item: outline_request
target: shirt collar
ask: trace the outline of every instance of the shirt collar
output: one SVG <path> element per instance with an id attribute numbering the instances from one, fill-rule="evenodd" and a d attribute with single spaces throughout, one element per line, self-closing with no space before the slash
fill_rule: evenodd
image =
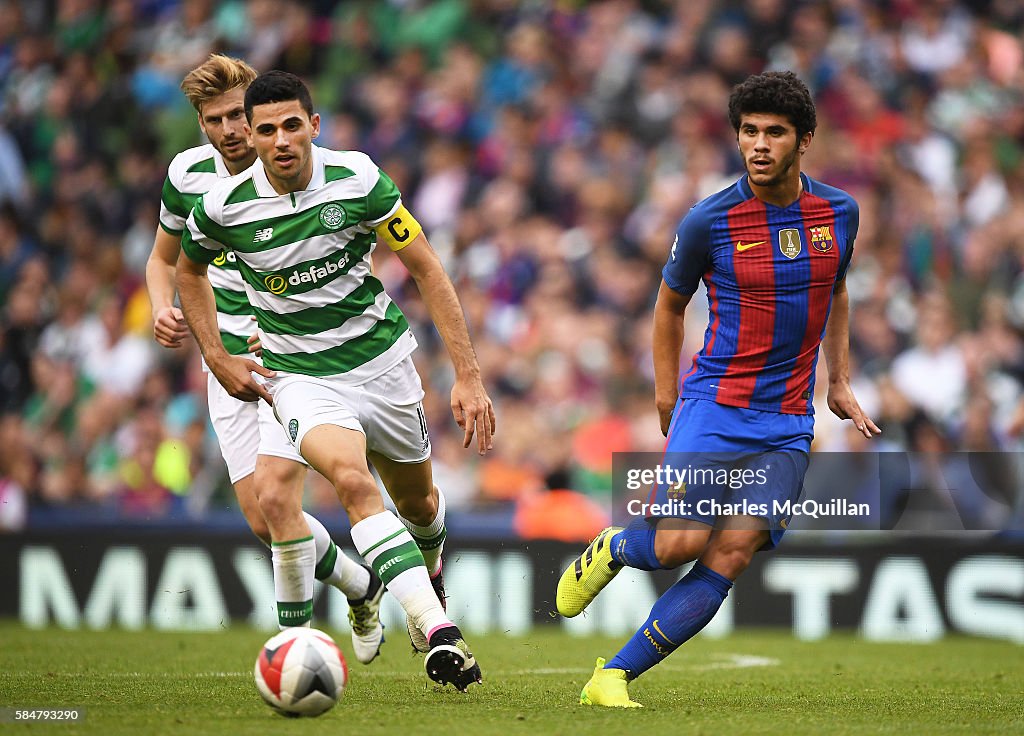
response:
<path id="1" fill-rule="evenodd" d="M 213 156 L 216 175 L 220 178 L 225 178 L 232 175 L 228 169 L 220 152 L 214 147 L 213 152 Z"/>
<path id="2" fill-rule="evenodd" d="M 326 183 L 325 170 L 321 148 L 313 144 L 311 153 L 312 159 L 312 175 L 310 181 L 305 189 L 307 191 L 313 191 L 323 187 Z"/>
<path id="3" fill-rule="evenodd" d="M 318 146 L 313 145 L 311 153 L 312 163 L 312 176 L 304 191 L 311 191 L 316 190 L 324 186 L 326 182 L 325 172 L 321 150 Z M 272 197 L 283 196 L 278 194 L 269 181 L 262 160 L 257 157 L 253 167 L 253 180 L 257 193 L 261 197 Z"/>
<path id="4" fill-rule="evenodd" d="M 745 199 L 751 199 L 755 196 L 750 187 L 747 174 L 743 174 L 737 182 L 738 186 Z M 805 172 L 801 171 L 800 176 L 802 184 L 802 190 L 801 195 L 804 193 L 812 193 L 812 180 Z"/>

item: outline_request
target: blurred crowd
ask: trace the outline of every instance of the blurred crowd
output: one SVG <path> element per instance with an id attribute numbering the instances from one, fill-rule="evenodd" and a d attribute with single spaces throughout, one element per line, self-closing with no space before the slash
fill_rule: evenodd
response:
<path id="1" fill-rule="evenodd" d="M 162 350 L 153 341 L 143 273 L 156 227 L 161 184 L 174 153 L 202 142 L 194 114 L 177 87 L 183 75 L 216 50 L 244 58 L 258 69 L 285 68 L 308 80 L 323 121 L 320 146 L 367 151 L 395 180 L 456 282 L 500 421 L 494 451 L 483 458 L 464 448 L 448 405 L 451 363 L 398 259 L 378 251 L 376 269 L 411 321 L 421 345 L 416 358 L 425 383 L 437 479 L 452 508 L 518 504 L 526 525 L 557 516 L 536 500 L 566 488 L 599 500 L 608 494 L 613 451 L 660 451 L 663 445 L 653 401 L 650 337 L 653 301 L 676 225 L 692 204 L 734 181 L 743 171 L 725 109 L 732 85 L 764 69 L 792 69 L 810 86 L 818 104 L 818 130 L 803 167 L 809 174 L 850 191 L 861 205 L 860 231 L 849 279 L 854 387 L 865 410 L 885 429 L 877 448 L 928 450 L 1017 450 L 1024 419 L 1024 6 L 1015 0 L 750 0 L 714 1 L 411 0 L 284 2 L 274 0 L 0 0 L 0 528 L 21 526 L 27 508 L 89 505 L 143 517 L 230 505 L 231 491 L 206 417 L 205 386 L 196 349 Z M 825 403 L 826 374 L 821 360 L 816 387 L 817 451 L 863 450 L 866 442 L 830 414 Z M 688 309 L 686 352 L 699 350 L 706 322 L 706 301 L 698 295 Z M 312 480 L 308 504 L 336 508 L 328 486 Z"/>

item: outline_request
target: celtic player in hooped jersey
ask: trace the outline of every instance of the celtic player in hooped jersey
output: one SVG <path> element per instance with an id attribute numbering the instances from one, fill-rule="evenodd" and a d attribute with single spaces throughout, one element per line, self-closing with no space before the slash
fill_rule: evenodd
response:
<path id="1" fill-rule="evenodd" d="M 369 257 L 377 242 L 384 241 L 410 271 L 454 363 L 456 378 L 450 402 L 468 448 L 475 433 L 480 454 L 489 450 L 496 423 L 455 290 L 393 182 L 363 153 L 333 151 L 312 146 L 320 125 L 307 89 L 295 75 L 274 71 L 259 76 L 245 93 L 247 131 L 260 159 L 244 173 L 218 182 L 194 204 L 176 274 L 183 310 L 212 371 L 233 397 L 267 401 L 305 460 L 333 483 L 350 519 L 354 544 L 406 611 L 414 644 L 427 651 L 425 666 L 430 679 L 462 689 L 481 680 L 480 669 L 458 629 L 445 615 L 440 577 L 440 547 L 445 538 L 442 497 L 432 483 L 429 439 L 421 405 L 423 391 L 410 356 L 417 345 L 404 316 L 372 273 Z M 282 490 L 260 500 L 271 532 L 279 611 L 292 611 L 296 625 L 307 621 L 312 598 L 312 559 L 308 527 L 301 513 L 301 495 Z M 205 267 L 227 252 L 234 253 L 259 329 L 264 365 L 258 366 L 229 353 L 218 338 L 214 294 Z M 365 459 L 372 461 L 406 525 L 385 509 Z"/>
<path id="2" fill-rule="evenodd" d="M 153 308 L 154 337 L 164 347 L 179 348 L 188 333 L 180 310 L 174 306 L 174 273 L 186 220 L 195 200 L 220 180 L 245 170 L 257 158 L 244 133 L 244 90 L 257 73 L 242 61 L 220 55 L 214 55 L 186 76 L 181 86 L 198 113 L 199 123 L 210 143 L 179 153 L 171 162 L 163 189 L 159 227 L 147 268 L 147 285 Z M 211 374 L 208 379 L 208 401 L 211 418 L 239 504 L 253 532 L 268 545 L 272 539 L 259 504 L 258 497 L 279 486 L 301 494 L 307 467 L 267 408 L 233 398 Z M 308 513 L 305 518 L 315 539 L 316 577 L 342 591 L 349 600 L 353 645 L 358 660 L 368 664 L 377 654 L 383 637 L 378 614 L 383 588 L 379 578 L 338 550 L 324 526 Z M 211 266 L 209 273 L 215 294 L 219 340 L 231 354 L 247 354 L 247 341 L 253 330 L 252 313 L 233 255 L 227 253 Z"/>

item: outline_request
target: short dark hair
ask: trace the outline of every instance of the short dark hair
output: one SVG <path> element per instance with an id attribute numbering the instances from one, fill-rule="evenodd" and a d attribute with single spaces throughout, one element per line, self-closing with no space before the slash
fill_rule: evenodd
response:
<path id="1" fill-rule="evenodd" d="M 257 105 L 297 100 L 310 117 L 313 113 L 313 107 L 311 95 L 309 90 L 300 78 L 290 73 L 278 70 L 272 70 L 259 75 L 248 87 L 245 94 L 244 105 L 247 121 L 251 124 L 253 108 Z"/>
<path id="2" fill-rule="evenodd" d="M 734 129 L 738 134 L 743 115 L 758 113 L 776 114 L 785 116 L 796 129 L 798 139 L 808 132 L 814 133 L 816 126 L 816 114 L 814 102 L 806 85 L 791 71 L 773 71 L 751 76 L 733 88 L 729 101 L 729 119 Z"/>

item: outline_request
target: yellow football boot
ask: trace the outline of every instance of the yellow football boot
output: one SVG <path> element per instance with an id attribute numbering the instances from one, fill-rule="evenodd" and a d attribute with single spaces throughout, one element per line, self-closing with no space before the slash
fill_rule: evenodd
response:
<path id="1" fill-rule="evenodd" d="M 563 572 L 558 584 L 556 594 L 556 605 L 559 613 L 565 617 L 574 617 L 581 613 L 593 600 L 597 595 L 618 573 L 623 567 L 612 558 L 611 551 L 612 536 L 623 529 L 617 527 L 610 527 L 603 530 L 592 542 L 581 556 Z"/>
<path id="2" fill-rule="evenodd" d="M 632 701 L 629 696 L 627 688 L 628 683 L 626 671 L 621 669 L 604 669 L 605 658 L 598 658 L 593 676 L 584 687 L 580 696 L 580 704 L 585 705 L 593 705 L 609 707 L 632 708 L 642 708 L 642 704 Z"/>

